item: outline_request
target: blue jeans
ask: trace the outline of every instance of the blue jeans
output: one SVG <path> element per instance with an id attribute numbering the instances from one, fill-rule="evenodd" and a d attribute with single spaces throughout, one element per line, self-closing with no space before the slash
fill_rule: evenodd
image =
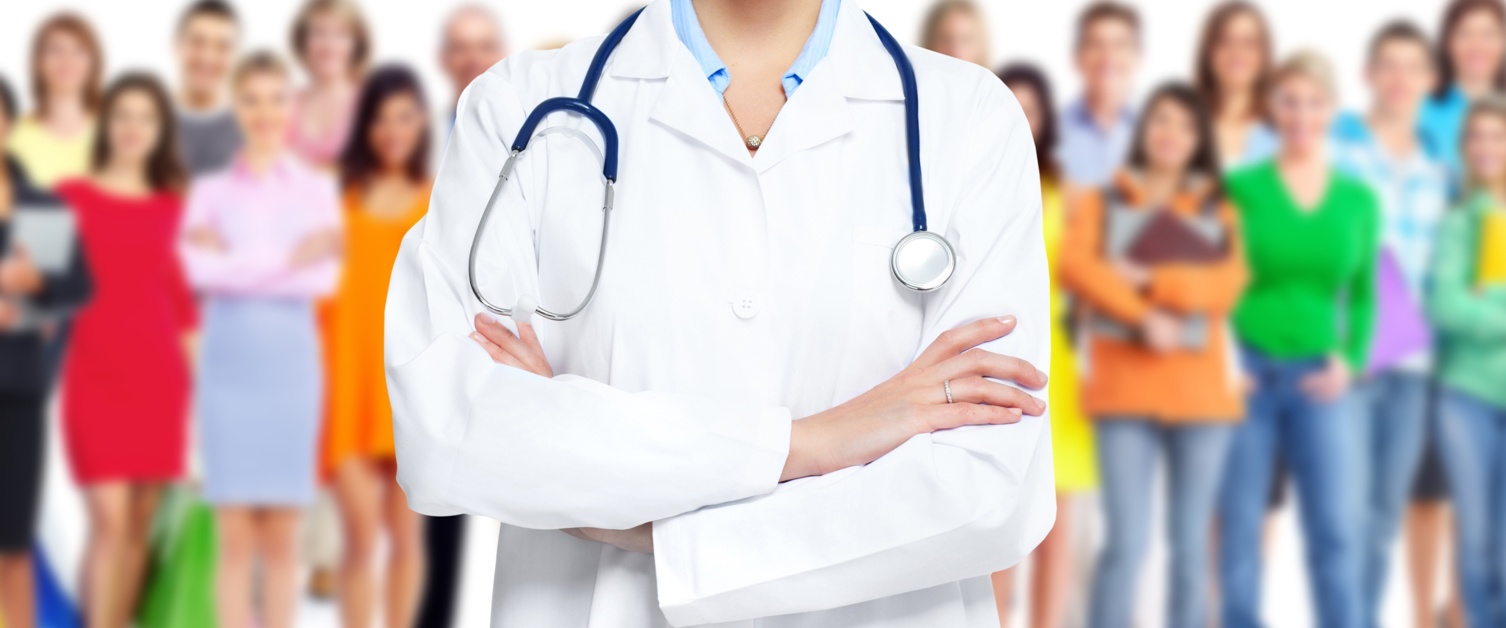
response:
<path id="1" fill-rule="evenodd" d="M 1168 538 L 1171 548 L 1168 626 L 1175 628 L 1204 628 L 1208 622 L 1207 581 L 1209 533 L 1233 425 L 1199 424 L 1165 426 L 1146 420 L 1123 418 L 1099 420 L 1095 424 L 1102 496 L 1107 524 L 1107 538 L 1094 575 L 1089 627 L 1094 628 L 1128 628 L 1132 623 L 1136 588 L 1150 536 L 1152 482 L 1156 465 L 1164 446 L 1168 473 Z"/>
<path id="2" fill-rule="evenodd" d="M 1316 401 L 1300 390 L 1301 379 L 1324 368 L 1327 358 L 1278 360 L 1246 348 L 1243 353 L 1246 370 L 1258 386 L 1248 400 L 1246 421 L 1236 429 L 1230 449 L 1219 508 L 1220 533 L 1219 561 L 1223 628 L 1254 628 L 1261 625 L 1259 618 L 1260 601 L 1262 533 L 1273 474 L 1272 466 L 1279 448 L 1296 486 L 1317 626 L 1325 628 L 1356 628 L 1363 625 L 1362 603 L 1360 498 L 1354 488 L 1359 476 L 1357 444 L 1354 439 L 1353 395 L 1332 403 Z"/>
<path id="3" fill-rule="evenodd" d="M 1440 452 L 1449 475 L 1449 483 L 1455 509 L 1461 596 L 1468 625 L 1474 627 L 1496 627 L 1506 625 L 1506 408 L 1490 405 L 1474 397 L 1445 388 L 1441 394 L 1438 428 Z"/>
<path id="4" fill-rule="evenodd" d="M 1426 415 L 1430 384 L 1427 375 L 1396 370 L 1380 372 L 1357 386 L 1356 399 L 1360 406 L 1354 422 L 1361 474 L 1359 480 L 1367 484 L 1358 491 L 1362 500 L 1363 545 L 1360 558 L 1365 587 L 1363 595 L 1365 625 L 1374 628 L 1379 626 L 1378 616 L 1389 567 L 1390 548 L 1398 532 L 1402 513 L 1409 500 L 1426 439 Z"/>

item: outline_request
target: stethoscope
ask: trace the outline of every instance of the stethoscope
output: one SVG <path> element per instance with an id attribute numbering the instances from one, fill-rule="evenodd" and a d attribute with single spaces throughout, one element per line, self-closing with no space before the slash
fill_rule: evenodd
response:
<path id="1" fill-rule="evenodd" d="M 579 315 L 590 303 L 597 292 L 607 248 L 610 217 L 613 208 L 618 159 L 618 135 L 610 119 L 590 102 L 606 62 L 641 13 L 641 8 L 622 22 L 606 37 L 594 56 L 577 97 L 556 97 L 542 101 L 526 119 L 518 133 L 480 219 L 469 253 L 469 280 L 472 291 L 484 307 L 501 316 L 512 317 L 514 309 L 521 309 L 525 317 L 533 311 L 547 320 L 564 321 Z M 591 285 L 583 300 L 572 310 L 556 312 L 534 304 L 525 296 L 516 308 L 501 307 L 489 301 L 480 290 L 476 271 L 477 253 L 489 216 L 513 170 L 515 162 L 524 151 L 544 117 L 557 111 L 570 111 L 582 115 L 598 129 L 603 139 L 602 173 L 605 181 L 602 229 L 598 257 Z M 881 42 L 893 59 L 901 79 L 904 100 L 909 186 L 911 199 L 913 231 L 897 241 L 890 259 L 892 276 L 906 288 L 921 293 L 933 291 L 948 283 L 956 267 L 956 254 L 945 238 L 928 230 L 921 179 L 918 92 L 913 68 L 898 42 L 871 16 L 867 16 Z"/>

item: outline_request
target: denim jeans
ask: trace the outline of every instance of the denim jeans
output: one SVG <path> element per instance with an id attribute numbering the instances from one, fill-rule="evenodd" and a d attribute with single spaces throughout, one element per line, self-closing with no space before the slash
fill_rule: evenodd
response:
<path id="1" fill-rule="evenodd" d="M 1455 510 L 1461 595 L 1468 626 L 1497 628 L 1506 624 L 1506 407 L 1493 406 L 1469 395 L 1445 388 L 1441 394 L 1438 427 L 1440 452 L 1449 475 L 1449 483 Z"/>
<path id="2" fill-rule="evenodd" d="M 1273 473 L 1272 466 L 1279 449 L 1295 484 L 1317 625 L 1326 628 L 1356 628 L 1362 626 L 1361 527 L 1361 503 L 1355 487 L 1359 474 L 1353 394 L 1334 402 L 1319 402 L 1300 390 L 1301 379 L 1326 367 L 1326 358 L 1276 359 L 1247 348 L 1242 352 L 1246 370 L 1257 384 L 1248 401 L 1246 421 L 1236 429 L 1230 449 L 1219 506 L 1220 536 L 1219 561 L 1223 628 L 1254 628 L 1259 626 L 1262 536 Z"/>
<path id="3" fill-rule="evenodd" d="M 1118 418 L 1094 422 L 1102 492 L 1108 535 L 1094 574 L 1089 628 L 1128 628 L 1132 623 L 1137 584 L 1150 537 L 1153 478 L 1158 459 L 1165 450 L 1168 480 L 1168 537 L 1171 553 L 1168 624 L 1171 628 L 1204 628 L 1209 623 L 1207 582 L 1209 533 L 1233 425 L 1212 423 L 1165 425 L 1142 419 Z"/>
<path id="4" fill-rule="evenodd" d="M 1378 615 L 1389 569 L 1390 548 L 1398 532 L 1403 511 L 1409 499 L 1426 439 L 1426 423 L 1430 381 L 1425 374 L 1389 369 L 1376 374 L 1357 386 L 1356 397 L 1359 407 L 1354 423 L 1363 488 L 1358 491 L 1362 500 L 1363 545 L 1360 558 L 1365 587 L 1363 594 L 1365 626 L 1379 628 Z"/>

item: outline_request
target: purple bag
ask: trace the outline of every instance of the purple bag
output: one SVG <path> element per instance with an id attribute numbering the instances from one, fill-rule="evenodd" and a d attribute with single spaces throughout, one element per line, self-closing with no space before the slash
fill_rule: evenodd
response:
<path id="1" fill-rule="evenodd" d="M 1377 320 L 1366 370 L 1370 374 L 1382 371 L 1419 352 L 1432 347 L 1432 333 L 1421 307 L 1408 286 L 1399 264 L 1389 249 L 1382 249 L 1378 261 L 1376 275 L 1377 305 Z"/>

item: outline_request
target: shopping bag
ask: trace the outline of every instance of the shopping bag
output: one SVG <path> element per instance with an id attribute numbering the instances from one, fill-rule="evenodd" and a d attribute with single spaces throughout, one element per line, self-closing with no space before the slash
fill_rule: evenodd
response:
<path id="1" fill-rule="evenodd" d="M 1389 249 L 1382 249 L 1376 271 L 1377 309 L 1377 320 L 1366 372 L 1372 374 L 1385 370 L 1414 355 L 1431 347 L 1433 339 L 1429 325 L 1420 305 L 1406 281 L 1398 261 Z"/>
<path id="2" fill-rule="evenodd" d="M 40 544 L 33 544 L 34 577 L 36 589 L 36 602 L 37 624 L 40 628 L 76 628 L 82 624 L 76 608 L 70 600 L 57 577 L 55 570 L 51 567 L 50 560 Z"/>
<path id="3" fill-rule="evenodd" d="M 181 488 L 170 492 L 159 513 L 153 533 L 153 550 L 152 565 L 137 619 L 140 628 L 213 628 L 217 622 L 214 601 L 215 566 L 217 542 L 215 532 L 213 509 L 189 489 Z"/>

